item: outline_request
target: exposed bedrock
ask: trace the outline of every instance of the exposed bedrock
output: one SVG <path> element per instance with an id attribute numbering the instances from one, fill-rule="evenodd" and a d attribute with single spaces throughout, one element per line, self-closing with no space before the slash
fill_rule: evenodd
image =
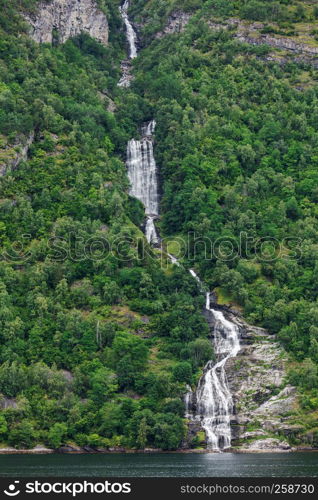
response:
<path id="1" fill-rule="evenodd" d="M 43 43 L 51 43 L 54 41 L 64 43 L 68 39 L 77 35 L 83 32 L 87 33 L 93 38 L 100 42 L 104 45 L 108 45 L 108 36 L 109 30 L 107 17 L 97 6 L 94 0 L 54 0 L 50 2 L 43 2 L 39 4 L 36 14 L 29 16 L 24 16 L 30 25 L 30 35 L 36 42 Z"/>

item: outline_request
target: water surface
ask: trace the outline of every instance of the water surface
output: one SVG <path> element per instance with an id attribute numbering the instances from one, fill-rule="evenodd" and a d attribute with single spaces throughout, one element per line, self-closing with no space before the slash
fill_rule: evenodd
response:
<path id="1" fill-rule="evenodd" d="M 300 452 L 294 453 L 234 454 L 230 453 L 218 454 L 193 454 L 167 453 L 149 454 L 61 455 L 0 455 L 0 476 L 31 477 L 138 477 L 297 477 L 318 477 L 318 453 L 307 453 Z"/>

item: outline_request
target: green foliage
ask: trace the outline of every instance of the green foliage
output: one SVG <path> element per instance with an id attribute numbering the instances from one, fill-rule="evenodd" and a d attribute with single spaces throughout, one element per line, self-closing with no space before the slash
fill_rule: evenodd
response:
<path id="1" fill-rule="evenodd" d="M 48 433 L 48 445 L 54 449 L 58 448 L 62 445 L 67 434 L 67 427 L 65 424 L 61 423 L 55 423 L 50 429 Z"/>
<path id="2" fill-rule="evenodd" d="M 318 369 L 316 364 L 312 360 L 307 358 L 299 365 L 290 371 L 289 375 L 290 383 L 300 386 L 305 389 L 318 389 Z"/>
<path id="3" fill-rule="evenodd" d="M 213 354 L 208 325 L 202 315 L 204 299 L 193 279 L 183 269 L 162 270 L 154 252 L 141 244 L 144 207 L 128 195 L 129 185 L 124 164 L 127 140 L 136 135 L 138 126 L 151 117 L 157 117 L 156 148 L 162 193 L 160 229 L 162 236 L 185 236 L 185 266 L 196 267 L 211 290 L 217 287 L 241 306 L 247 319 L 271 330 L 296 360 L 289 380 L 303 389 L 302 407 L 311 412 L 317 405 L 318 321 L 317 304 L 317 206 L 318 111 L 316 86 L 300 91 L 294 87 L 304 68 L 293 63 L 279 65 L 266 60 L 269 48 L 239 43 L 228 30 L 212 31 L 204 21 L 212 16 L 223 18 L 239 16 L 252 21 L 294 23 L 316 14 L 316 9 L 302 9 L 302 4 L 276 0 L 186 0 L 136 0 L 130 8 L 135 20 L 142 22 L 145 47 L 134 64 L 135 81 L 130 89 L 119 89 L 120 61 L 125 55 L 117 0 L 98 0 L 110 20 L 110 45 L 105 48 L 85 34 L 56 46 L 34 44 L 25 34 L 26 24 L 18 12 L 33 12 L 36 0 L 4 1 L 0 17 L 0 103 L 0 132 L 1 160 L 7 161 L 34 135 L 27 160 L 0 177 L 0 392 L 10 403 L 0 414 L 0 438 L 17 448 L 30 447 L 41 440 L 56 449 L 68 440 L 92 447 L 129 446 L 134 448 L 157 447 L 168 450 L 178 449 L 185 434 L 182 397 L 185 383 L 191 383 Z M 185 32 L 153 40 L 155 32 L 162 29 L 171 13 L 181 10 L 195 14 Z M 226 245 L 216 244 L 211 255 L 209 244 L 226 239 Z M 198 436 L 193 446 L 203 445 L 202 436 Z M 314 81 L 315 73 L 306 68 Z M 230 253 L 240 245 L 240 252 Z"/>
<path id="4" fill-rule="evenodd" d="M 173 370 L 173 375 L 176 381 L 181 382 L 189 383 L 191 382 L 192 372 L 192 368 L 190 363 L 186 362 L 183 362 L 176 364 Z"/>
<path id="5" fill-rule="evenodd" d="M 27 420 L 23 420 L 11 428 L 8 438 L 8 443 L 12 446 L 22 449 L 29 449 L 33 447 L 36 441 L 36 437 L 35 433 L 34 428 L 31 422 Z"/>

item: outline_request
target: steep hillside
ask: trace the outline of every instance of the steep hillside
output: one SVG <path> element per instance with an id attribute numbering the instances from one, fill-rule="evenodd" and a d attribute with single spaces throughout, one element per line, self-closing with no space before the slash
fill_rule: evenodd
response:
<path id="1" fill-rule="evenodd" d="M 177 248 L 180 237 L 185 243 L 180 254 L 186 265 L 195 266 L 199 274 L 217 294 L 221 303 L 230 303 L 240 308 L 248 322 L 264 327 L 277 338 L 291 356 L 289 382 L 300 387 L 300 407 L 291 409 L 296 427 L 301 420 L 305 425 L 301 432 L 304 438 L 308 434 L 310 443 L 315 440 L 317 393 L 317 286 L 317 125 L 316 121 L 317 87 L 315 30 L 317 26 L 315 5 L 309 2 L 295 2 L 291 5 L 277 2 L 267 2 L 269 9 L 262 11 L 262 2 L 207 2 L 201 8 L 196 4 L 189 5 L 184 13 L 178 4 L 167 3 L 160 26 L 153 21 L 154 3 L 144 2 L 132 9 L 146 46 L 136 64 L 134 90 L 152 106 L 158 125 L 156 154 L 160 165 L 163 190 L 161 230 L 170 239 L 179 238 L 172 247 Z M 302 412 L 309 414 L 302 420 Z"/>
<path id="2" fill-rule="evenodd" d="M 286 446 L 317 445 L 318 375 L 317 237 L 318 157 L 317 53 L 318 11 L 313 2 L 200 0 L 172 1 L 134 0 L 128 12 L 139 38 L 139 58 L 127 62 L 127 49 L 118 0 L 81 1 L 80 7 L 70 0 L 49 2 L 15 1 L 2 3 L 0 18 L 0 176 L 0 324 L 0 406 L 0 439 L 5 447 L 30 448 L 39 443 L 53 448 L 82 446 L 86 449 L 150 448 L 177 449 L 182 445 L 199 448 L 207 445 L 201 429 L 194 428 L 188 433 L 183 400 L 185 392 L 196 387 L 206 362 L 213 358 L 210 327 L 202 314 L 204 299 L 195 280 L 184 270 L 193 266 L 221 304 L 232 305 L 251 324 L 267 329 L 262 335 L 256 327 L 249 331 L 242 319 L 225 309 L 226 313 L 244 332 L 240 356 L 227 362 L 229 383 L 236 406 L 234 445 L 246 447 L 267 439 L 290 441 Z M 146 211 L 140 202 L 128 195 L 129 185 L 125 164 L 127 141 L 139 137 L 142 124 L 156 118 L 155 153 L 160 170 L 161 207 L 157 226 L 163 239 L 161 251 L 148 245 L 142 231 Z M 128 72 L 130 88 L 119 87 L 121 68 Z M 165 251 L 177 256 L 185 268 L 171 265 Z"/>
<path id="3" fill-rule="evenodd" d="M 84 33 L 62 44 L 38 44 L 28 37 L 29 29 L 17 9 L 21 2 L 2 8 L 1 61 L 2 67 L 0 131 L 1 135 L 1 260 L 0 264 L 1 314 L 0 384 L 1 402 L 1 441 L 17 448 L 31 447 L 37 443 L 57 448 L 62 444 L 109 447 L 126 446 L 177 448 L 185 432 L 181 396 L 188 381 L 209 355 L 208 329 L 200 313 L 203 301 L 193 280 L 180 270 L 161 269 L 139 228 L 144 216 L 143 205 L 128 196 L 128 181 L 123 160 L 127 141 L 137 130 L 144 107 L 142 100 L 117 88 L 120 62 L 125 56 L 124 35 L 118 32 L 121 22 L 116 3 L 103 4 L 111 30 L 106 48 Z M 191 361 L 191 351 L 198 337 L 208 349 L 196 362 Z M 24 2 L 22 13 L 35 19 L 42 14 L 35 2 Z M 181 347 L 191 350 L 180 358 Z M 175 332 L 172 338 L 167 338 L 168 328 Z"/>

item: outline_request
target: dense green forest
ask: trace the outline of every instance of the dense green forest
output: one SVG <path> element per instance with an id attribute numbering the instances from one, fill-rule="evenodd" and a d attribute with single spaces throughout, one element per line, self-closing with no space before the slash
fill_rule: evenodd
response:
<path id="1" fill-rule="evenodd" d="M 171 1 L 135 0 L 130 12 L 140 27 L 142 46 L 139 58 L 134 63 L 134 82 L 129 90 L 117 87 L 121 60 L 126 58 L 125 38 L 116 0 L 99 0 L 100 7 L 106 12 L 110 26 L 110 42 L 107 48 L 83 34 L 60 45 L 37 44 L 28 37 L 27 26 L 20 13 L 35 11 L 37 0 L 2 1 L 0 19 L 0 160 L 9 160 L 18 146 L 34 133 L 29 159 L 0 177 L 0 395 L 0 442 L 19 448 L 30 448 L 38 443 L 55 448 L 67 443 L 85 446 L 177 449 L 187 432 L 182 399 L 187 384 L 196 385 L 206 361 L 213 357 L 208 326 L 201 312 L 205 301 L 195 282 L 185 270 L 170 265 L 146 244 L 140 228 L 145 215 L 141 203 L 129 197 L 125 161 L 126 144 L 143 122 L 156 117 L 156 156 L 160 169 L 162 197 L 160 231 L 174 249 L 177 237 L 188 243 L 181 257 L 185 267 L 195 267 L 219 300 L 239 307 L 248 321 L 274 332 L 291 356 L 290 382 L 301 387 L 301 412 L 313 414 L 311 427 L 317 427 L 318 397 L 317 209 L 318 193 L 318 72 L 309 64 L 291 60 L 282 65 L 266 59 L 270 48 L 237 42 L 229 29 L 213 30 L 205 23 L 211 12 L 220 19 L 237 16 L 246 20 L 280 23 L 280 30 L 293 32 L 298 23 L 318 19 L 318 10 L 311 2 L 206 0 Z M 185 31 L 154 40 L 154 34 L 164 26 L 170 14 L 179 9 L 194 14 Z M 210 256 L 204 250 L 217 241 L 223 241 Z M 231 255 L 231 246 L 240 250 Z"/>

